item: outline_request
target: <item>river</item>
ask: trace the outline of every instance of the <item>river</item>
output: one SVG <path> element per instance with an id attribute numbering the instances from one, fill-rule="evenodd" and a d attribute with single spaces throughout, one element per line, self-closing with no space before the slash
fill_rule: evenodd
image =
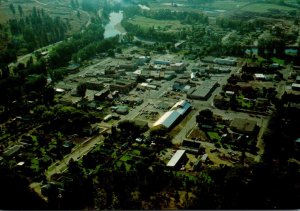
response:
<path id="1" fill-rule="evenodd" d="M 123 18 L 123 11 L 119 11 L 121 12 L 111 12 L 110 15 L 110 19 L 109 23 L 105 25 L 104 39 L 105 38 L 113 37 L 119 34 L 122 34 L 122 31 L 120 31 L 119 27 L 121 27 L 120 24 Z"/>

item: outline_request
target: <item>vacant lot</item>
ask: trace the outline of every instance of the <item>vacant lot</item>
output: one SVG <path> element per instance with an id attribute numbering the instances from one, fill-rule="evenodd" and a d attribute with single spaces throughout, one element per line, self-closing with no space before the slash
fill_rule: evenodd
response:
<path id="1" fill-rule="evenodd" d="M 148 28 L 153 27 L 156 29 L 160 29 L 164 31 L 168 31 L 177 30 L 183 27 L 183 25 L 179 22 L 181 21 L 173 20 L 158 20 L 144 17 L 140 16 L 136 16 L 134 19 L 130 20 L 131 23 L 136 24 L 143 28 Z"/>

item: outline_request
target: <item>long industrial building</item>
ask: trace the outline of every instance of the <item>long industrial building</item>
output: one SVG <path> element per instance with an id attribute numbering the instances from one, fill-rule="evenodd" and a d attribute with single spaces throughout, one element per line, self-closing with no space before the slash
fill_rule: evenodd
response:
<path id="1" fill-rule="evenodd" d="M 170 128 L 178 121 L 187 114 L 190 109 L 191 109 L 191 105 L 188 101 L 184 100 L 177 102 L 176 104 L 153 124 L 153 127 L 161 125 L 169 129 Z"/>

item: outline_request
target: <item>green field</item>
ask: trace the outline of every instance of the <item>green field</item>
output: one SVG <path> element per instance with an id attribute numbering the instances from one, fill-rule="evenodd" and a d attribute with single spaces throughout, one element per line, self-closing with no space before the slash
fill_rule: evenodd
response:
<path id="1" fill-rule="evenodd" d="M 207 134 L 211 140 L 215 140 L 219 141 L 221 138 L 217 132 L 207 132 Z"/>
<path id="2" fill-rule="evenodd" d="M 229 0 L 226 0 L 222 1 L 216 1 L 211 4 L 211 6 L 213 9 L 222 10 L 228 10 L 237 9 L 249 3 L 250 2 L 240 2 Z"/>
<path id="3" fill-rule="evenodd" d="M 286 6 L 282 5 L 271 4 L 265 3 L 254 3 L 256 4 L 251 4 L 242 8 L 241 10 L 244 11 L 252 12 L 263 13 L 267 12 L 271 9 L 272 10 L 282 10 L 287 11 L 296 10 L 296 8 Z"/>
<path id="4" fill-rule="evenodd" d="M 158 20 L 144 17 L 140 16 L 136 16 L 135 18 L 129 21 L 130 23 L 138 25 L 143 28 L 148 28 L 153 27 L 157 29 L 160 29 L 165 31 L 176 30 L 183 27 L 183 25 L 179 22 L 181 21 L 173 20 Z"/>

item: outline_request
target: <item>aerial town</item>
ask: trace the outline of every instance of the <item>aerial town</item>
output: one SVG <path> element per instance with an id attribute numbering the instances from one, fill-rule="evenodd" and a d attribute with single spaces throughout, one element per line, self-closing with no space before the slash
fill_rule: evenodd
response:
<path id="1" fill-rule="evenodd" d="M 300 189 L 300 49 L 300 2 L 295 0 L 278 1 L 216 0 L 180 0 L 176 1 L 156 0 L 136 0 L 118 1 L 96 0 L 35 0 L 31 1 L 1 0 L 0 5 L 0 74 L 0 145 L 1 191 L 0 208 L 17 210 L 32 209 L 239 209 L 299 209 Z"/>

